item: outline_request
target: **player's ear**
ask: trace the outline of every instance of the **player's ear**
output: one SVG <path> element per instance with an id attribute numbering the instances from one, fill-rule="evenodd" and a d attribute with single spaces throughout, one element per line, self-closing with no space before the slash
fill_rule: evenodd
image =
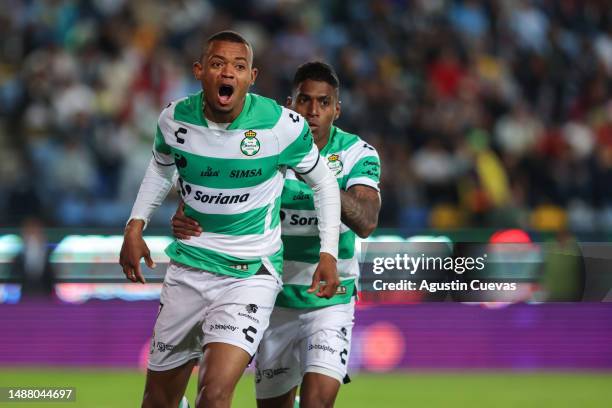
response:
<path id="1" fill-rule="evenodd" d="M 256 68 L 252 68 L 251 73 L 251 81 L 250 85 L 254 85 L 258 74 L 258 69 Z"/>
<path id="2" fill-rule="evenodd" d="M 202 62 L 197 61 L 193 63 L 192 67 L 192 71 L 194 76 L 196 80 L 200 81 L 202 76 L 203 71 L 203 67 L 201 63 Z"/>
<path id="3" fill-rule="evenodd" d="M 291 108 L 293 101 L 292 97 L 290 96 L 289 95 L 286 99 L 285 107 L 290 108 Z"/>

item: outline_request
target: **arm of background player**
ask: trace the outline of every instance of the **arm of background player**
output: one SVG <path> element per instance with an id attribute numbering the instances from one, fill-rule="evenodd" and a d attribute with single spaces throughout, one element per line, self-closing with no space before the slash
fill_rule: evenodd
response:
<path id="1" fill-rule="evenodd" d="M 347 191 L 341 191 L 341 221 L 354 231 L 359 237 L 364 238 L 368 237 L 376 228 L 378 223 L 378 217 L 381 206 L 381 202 L 379 194 L 375 189 L 364 185 L 354 185 Z"/>

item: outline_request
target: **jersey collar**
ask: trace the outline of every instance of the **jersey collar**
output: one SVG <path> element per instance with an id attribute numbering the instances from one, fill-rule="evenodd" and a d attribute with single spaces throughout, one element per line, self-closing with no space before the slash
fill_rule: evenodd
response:
<path id="1" fill-rule="evenodd" d="M 252 97 L 250 93 L 247 93 L 245 99 L 243 107 L 240 113 L 236 118 L 227 128 L 227 130 L 239 129 L 241 124 L 249 114 L 250 109 L 252 101 Z M 201 122 L 204 126 L 208 127 L 208 123 L 205 117 L 204 112 L 205 104 L 204 91 L 202 90 L 196 106 L 198 117 Z"/>
<path id="2" fill-rule="evenodd" d="M 325 155 L 331 150 L 333 143 L 334 138 L 337 132 L 337 130 L 336 126 L 332 125 L 330 129 L 330 135 L 327 143 L 320 152 L 321 155 Z"/>

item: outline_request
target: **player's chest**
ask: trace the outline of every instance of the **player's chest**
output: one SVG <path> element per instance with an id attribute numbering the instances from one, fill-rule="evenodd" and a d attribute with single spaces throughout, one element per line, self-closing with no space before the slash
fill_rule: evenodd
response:
<path id="1" fill-rule="evenodd" d="M 236 188 L 252 186 L 269 179 L 278 171 L 278 143 L 272 132 L 268 130 L 232 130 L 232 131 L 190 128 L 182 125 L 178 130 L 185 129 L 179 133 L 178 138 L 169 143 L 175 163 L 180 175 L 183 179 L 199 185 L 216 188 Z"/>

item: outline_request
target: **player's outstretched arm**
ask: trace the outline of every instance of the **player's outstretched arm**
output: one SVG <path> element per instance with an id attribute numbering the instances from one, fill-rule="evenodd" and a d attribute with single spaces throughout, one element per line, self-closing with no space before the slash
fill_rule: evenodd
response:
<path id="1" fill-rule="evenodd" d="M 202 229 L 197 221 L 189 217 L 184 214 L 184 202 L 181 200 L 174 215 L 171 220 L 172 230 L 174 236 L 179 239 L 187 240 L 193 236 L 201 236 Z"/>
<path id="2" fill-rule="evenodd" d="M 119 258 L 119 262 L 127 279 L 136 282 L 146 283 L 140 267 L 140 259 L 144 258 L 148 266 L 152 268 L 156 266 L 150 256 L 150 252 L 142 236 L 143 232 L 153 212 L 163 201 L 172 187 L 175 174 L 175 167 L 164 166 L 151 159 L 140 188 L 124 233 L 124 239 Z"/>
<path id="3" fill-rule="evenodd" d="M 341 216 L 342 222 L 350 228 L 361 238 L 367 238 L 376 228 L 378 224 L 378 218 L 381 206 L 380 197 L 378 191 L 371 187 L 363 185 L 354 185 L 346 191 L 341 191 Z"/>
<path id="4" fill-rule="evenodd" d="M 337 271 L 336 262 L 338 251 L 339 228 L 340 222 L 340 193 L 337 182 L 331 172 L 322 162 L 318 161 L 314 168 L 307 173 L 300 176 L 313 189 L 315 209 L 317 213 L 321 244 L 320 259 L 314 274 L 311 286 L 308 290 L 309 294 L 315 292 L 318 297 L 333 298 L 340 283 Z"/>

